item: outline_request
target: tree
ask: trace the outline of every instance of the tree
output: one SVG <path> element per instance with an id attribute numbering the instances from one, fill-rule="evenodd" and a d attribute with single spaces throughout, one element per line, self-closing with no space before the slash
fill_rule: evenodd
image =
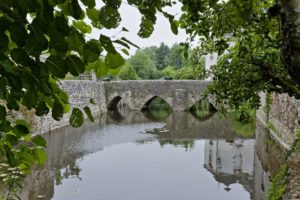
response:
<path id="1" fill-rule="evenodd" d="M 45 141 L 40 137 L 30 138 L 30 130 L 24 121 L 12 120 L 6 114 L 12 110 L 17 111 L 21 108 L 34 109 L 36 115 L 43 116 L 51 112 L 52 117 L 57 120 L 61 119 L 68 106 L 68 95 L 58 87 L 57 80 L 65 77 L 68 72 L 75 76 L 85 71 L 85 66 L 98 60 L 101 53 L 105 58 L 103 64 L 94 66 L 113 69 L 120 67 L 125 62 L 120 53 L 116 50 L 115 45 L 119 45 L 124 53 L 128 53 L 127 49 L 131 46 L 136 46 L 125 38 L 111 38 L 103 34 L 97 39 L 86 39 L 85 34 L 90 32 L 92 27 L 84 23 L 85 16 L 92 21 L 93 28 L 104 29 L 118 28 L 121 18 L 118 10 L 122 2 L 121 0 L 103 0 L 104 5 L 100 9 L 96 7 L 95 0 L 0 0 L 0 97 L 1 101 L 0 112 L 0 148 L 1 162 L 7 162 L 10 169 L 14 169 L 25 174 L 29 172 L 33 163 L 41 163 L 44 157 L 41 148 L 45 146 Z M 257 107 L 259 101 L 258 92 L 262 90 L 281 92 L 286 92 L 298 98 L 300 93 L 300 36 L 299 32 L 300 26 L 298 22 L 300 15 L 299 4 L 298 0 L 278 0 L 278 4 L 271 0 L 262 1 L 258 0 L 244 1 L 230 0 L 226 1 L 210 0 L 181 0 L 183 13 L 179 22 L 162 9 L 172 5 L 171 1 L 159 0 L 127 0 L 128 4 L 137 8 L 141 14 L 141 23 L 138 35 L 144 38 L 149 37 L 153 31 L 156 20 L 156 12 L 160 13 L 169 19 L 172 31 L 177 34 L 177 26 L 184 28 L 191 37 L 200 36 L 201 46 L 201 53 L 218 52 L 221 56 L 226 49 L 229 53 L 222 56 L 218 65 L 213 69 L 214 79 L 210 91 L 215 94 L 219 103 L 226 97 L 230 106 L 237 107 L 244 102 Z M 74 108 L 70 121 L 71 125 L 78 127 L 83 123 L 83 112 L 78 108 Z M 160 69 L 166 67 L 165 57 L 157 59 Z M 90 110 L 86 109 L 86 113 L 91 120 Z M 228 42 L 235 42 L 231 47 Z M 126 27 L 121 30 L 127 31 Z"/>
<path id="2" fill-rule="evenodd" d="M 160 72 L 156 69 L 154 61 L 151 58 L 151 57 L 142 50 L 138 50 L 133 56 L 128 59 L 127 63 L 132 66 L 135 70 L 139 78 L 140 77 L 142 79 L 157 79 L 161 77 L 161 76 Z"/>
<path id="3" fill-rule="evenodd" d="M 169 47 L 162 42 L 158 48 L 156 50 L 156 65 L 157 69 L 161 70 L 165 68 L 167 65 L 167 59 L 170 51 Z"/>
<path id="4" fill-rule="evenodd" d="M 22 109 L 33 110 L 37 116 L 44 116 L 51 113 L 52 117 L 59 121 L 68 109 L 68 95 L 57 85 L 57 80 L 64 78 L 69 73 L 76 76 L 85 71 L 86 66 L 99 60 L 100 55 L 104 56 L 104 62 L 100 62 L 94 65 L 96 71 L 103 73 L 109 69 L 117 69 L 126 62 L 114 46 L 119 46 L 126 55 L 130 46 L 137 46 L 125 38 L 114 38 L 101 34 L 98 39 L 90 39 L 84 36 L 93 29 L 112 29 L 119 28 L 121 17 L 118 10 L 122 2 L 121 0 L 103 0 L 104 5 L 97 9 L 95 0 L 24 0 L 20 1 L 10 0 L 0 0 L 0 133 L 0 157 L 1 163 L 9 163 L 1 167 L 1 175 L 15 174 L 4 179 L 9 186 L 17 181 L 13 179 L 18 174 L 23 175 L 29 173 L 33 163 L 41 163 L 46 158 L 43 149 L 46 145 L 45 141 L 39 135 L 30 139 L 30 130 L 24 120 L 12 119 L 7 114 Z M 173 4 L 168 1 L 156 0 L 150 1 L 128 0 L 127 3 L 137 8 L 141 14 L 140 28 L 138 35 L 143 38 L 150 37 L 156 20 L 156 13 L 159 12 L 169 19 L 173 32 L 177 34 L 177 24 L 172 16 L 162 9 Z M 81 126 L 84 118 L 81 108 L 73 108 L 69 123 L 75 127 Z M 84 111 L 89 119 L 93 121 L 90 109 L 85 107 Z M 92 23 L 93 27 L 84 23 L 87 17 Z M 8 192 L 6 199 L 11 198 Z M 121 31 L 129 31 L 124 27 Z"/>
<path id="5" fill-rule="evenodd" d="M 120 70 L 118 74 L 118 78 L 122 80 L 137 80 L 139 78 L 135 70 L 132 66 L 127 64 L 128 65 L 123 66 L 121 70 Z"/>
<path id="6" fill-rule="evenodd" d="M 298 97 L 300 93 L 299 76 L 299 68 L 300 64 L 299 53 L 299 24 L 296 23 L 296 19 L 299 19 L 299 10 L 293 12 L 299 3 L 292 1 L 283 0 L 274 5 L 275 1 L 271 0 L 263 1 L 254 0 L 250 1 L 238 1 L 234 0 L 224 1 L 209 0 L 205 1 L 194 1 L 182 0 L 184 13 L 181 17 L 180 22 L 180 26 L 186 29 L 192 38 L 199 36 L 200 40 L 200 45 L 199 52 L 203 54 L 211 52 L 218 52 L 220 59 L 218 63 L 212 70 L 214 78 L 208 92 L 215 94 L 218 103 L 222 103 L 225 98 L 230 107 L 238 109 L 241 104 L 250 104 L 251 107 L 258 108 L 260 100 L 258 95 L 260 91 L 277 92 L 286 92 L 293 96 Z M 281 21 L 279 26 L 278 19 L 276 16 L 280 16 Z M 280 46 L 282 55 L 280 58 Z"/>
<path id="7" fill-rule="evenodd" d="M 179 68 L 183 67 L 186 63 L 186 59 L 184 57 L 184 47 L 179 45 L 180 44 L 175 43 L 171 48 L 167 58 L 167 64 L 168 66 L 172 66 L 178 69 Z"/>

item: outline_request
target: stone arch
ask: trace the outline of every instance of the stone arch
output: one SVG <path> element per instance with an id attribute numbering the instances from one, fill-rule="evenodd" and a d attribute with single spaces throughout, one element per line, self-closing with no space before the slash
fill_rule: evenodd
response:
<path id="1" fill-rule="evenodd" d="M 200 101 L 202 100 L 206 100 L 207 101 L 209 105 L 208 104 L 209 108 L 209 111 L 212 113 L 217 112 L 215 111 L 219 111 L 218 110 L 213 103 L 212 103 L 210 98 L 205 99 L 199 98 L 200 99 L 195 99 L 188 105 L 187 110 L 190 111 L 192 110 L 194 105 Z"/>
<path id="2" fill-rule="evenodd" d="M 164 102 L 168 104 L 171 109 L 172 109 L 172 104 L 171 104 L 166 100 L 162 97 L 157 95 L 153 95 L 155 96 L 152 96 L 148 98 L 147 97 L 145 102 L 144 100 L 144 103 L 142 105 L 141 110 L 147 110 L 152 101 L 156 98 L 161 98 Z"/>
<path id="3" fill-rule="evenodd" d="M 122 98 L 121 96 L 117 96 L 113 98 L 108 104 L 107 108 L 109 111 L 113 111 L 117 110 L 117 107 Z"/>

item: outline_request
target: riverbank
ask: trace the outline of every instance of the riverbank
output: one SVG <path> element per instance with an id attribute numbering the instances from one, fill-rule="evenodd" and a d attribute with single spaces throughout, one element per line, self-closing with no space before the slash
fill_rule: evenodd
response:
<path id="1" fill-rule="evenodd" d="M 281 180 L 285 179 L 286 181 L 284 181 L 279 184 L 274 179 L 269 192 L 269 199 L 273 200 L 277 199 L 290 200 L 296 200 L 300 199 L 300 156 L 299 131 L 300 101 L 290 97 L 285 94 L 269 94 L 261 93 L 261 107 L 257 111 L 257 120 L 263 124 L 269 131 L 273 141 L 281 146 L 283 152 L 285 152 L 285 157 L 284 159 L 285 163 L 276 164 L 278 170 L 276 174 L 281 173 L 280 176 Z M 286 165 L 287 169 L 284 173 L 279 171 L 280 167 Z M 274 162 L 279 161 L 274 156 Z M 278 191 L 283 191 L 282 193 L 278 193 Z"/>

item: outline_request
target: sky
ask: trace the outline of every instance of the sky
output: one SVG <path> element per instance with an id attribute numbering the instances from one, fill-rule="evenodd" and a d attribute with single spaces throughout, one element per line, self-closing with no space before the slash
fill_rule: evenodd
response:
<path id="1" fill-rule="evenodd" d="M 139 28 L 141 16 L 137 8 L 129 5 L 124 2 L 121 6 L 119 10 L 120 14 L 121 14 L 122 20 L 120 24 L 117 29 L 107 30 L 93 30 L 89 37 L 97 39 L 99 38 L 100 34 L 104 34 L 110 36 L 116 35 L 116 39 L 124 36 L 125 37 L 142 48 L 152 46 L 158 46 L 162 41 L 169 46 L 171 46 L 175 43 L 185 42 L 187 37 L 184 30 L 179 29 L 178 35 L 173 34 L 171 30 L 169 20 L 162 15 L 158 13 L 156 14 L 157 20 L 155 26 L 154 31 L 150 37 L 145 39 L 141 38 L 137 35 Z M 176 15 L 177 19 L 179 17 L 181 12 L 180 5 L 176 5 L 175 7 L 169 8 L 164 10 L 169 12 L 171 14 Z M 130 32 L 123 32 L 119 33 L 122 27 L 126 27 Z M 129 51 L 131 55 L 137 50 L 132 46 Z M 101 5 L 97 5 L 97 7 L 101 8 Z"/>

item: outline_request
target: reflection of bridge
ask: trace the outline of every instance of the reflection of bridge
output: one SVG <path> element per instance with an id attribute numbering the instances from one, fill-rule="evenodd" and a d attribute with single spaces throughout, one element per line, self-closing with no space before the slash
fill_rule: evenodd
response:
<path id="1" fill-rule="evenodd" d="M 131 131 L 126 134 L 121 131 L 114 133 L 110 132 L 110 127 L 118 126 L 114 119 L 104 115 L 102 118 L 98 118 L 95 123 L 86 122 L 83 126 L 77 129 L 71 127 L 67 127 L 45 134 L 44 136 L 48 144 L 47 148 L 48 158 L 44 166 L 37 169 L 28 177 L 25 180 L 24 187 L 20 195 L 23 200 L 38 200 L 38 195 L 45 195 L 45 199 L 51 199 L 53 196 L 56 176 L 56 172 L 74 164 L 79 159 L 86 155 L 100 151 L 111 145 L 119 144 L 138 141 L 147 141 L 154 136 L 137 132 Z M 231 122 L 227 119 L 220 119 L 215 115 L 205 121 L 199 121 L 191 114 L 187 112 L 174 112 L 161 123 L 152 123 L 153 121 L 149 119 L 141 112 L 129 112 L 121 123 L 127 127 L 140 126 L 139 130 L 146 128 L 159 127 L 165 125 L 174 134 L 168 134 L 158 138 L 159 140 L 194 139 L 204 138 L 213 139 L 217 138 L 228 139 L 232 139 L 240 137 L 230 127 Z"/>
<path id="2" fill-rule="evenodd" d="M 236 139 L 231 141 L 217 140 L 205 140 L 205 162 L 204 167 L 213 174 L 216 181 L 225 185 L 225 190 L 229 192 L 231 190 L 230 185 L 237 183 L 241 183 L 250 194 L 252 200 L 253 199 L 254 189 L 253 190 L 254 168 L 254 150 L 255 140 L 253 139 L 243 140 L 245 139 Z"/>
<path id="3" fill-rule="evenodd" d="M 206 88 L 209 81 L 195 80 L 182 80 L 178 81 L 162 80 L 141 80 L 137 81 L 121 81 L 105 82 L 104 84 L 107 107 L 110 111 L 117 107 L 118 103 L 128 106 L 130 110 L 140 110 L 146 105 L 150 103 L 155 97 L 159 97 L 169 104 L 172 109 L 177 111 L 181 111 L 188 110 L 195 103 L 201 99 L 201 96 Z"/>

